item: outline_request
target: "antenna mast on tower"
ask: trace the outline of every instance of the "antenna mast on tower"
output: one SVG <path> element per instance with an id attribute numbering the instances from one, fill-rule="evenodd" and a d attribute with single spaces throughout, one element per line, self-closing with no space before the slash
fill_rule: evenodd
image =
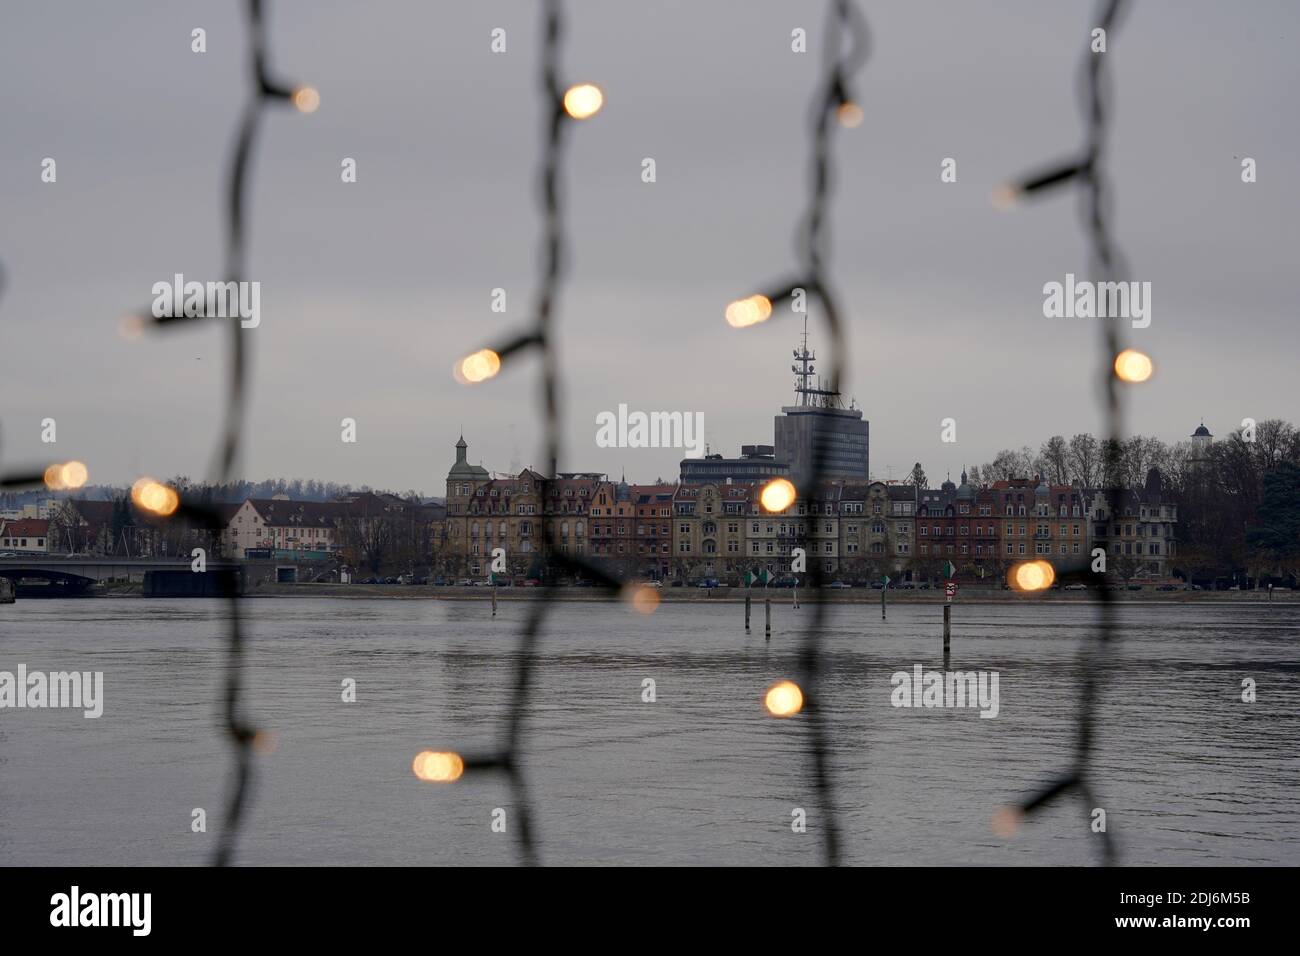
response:
<path id="1" fill-rule="evenodd" d="M 797 406 L 834 408 L 842 408 L 842 402 L 838 391 L 823 388 L 820 376 L 816 376 L 816 385 L 811 384 L 815 371 L 815 353 L 808 349 L 807 315 L 805 313 L 801 347 L 792 351 L 797 363 L 790 368 L 796 374 L 795 387 Z"/>

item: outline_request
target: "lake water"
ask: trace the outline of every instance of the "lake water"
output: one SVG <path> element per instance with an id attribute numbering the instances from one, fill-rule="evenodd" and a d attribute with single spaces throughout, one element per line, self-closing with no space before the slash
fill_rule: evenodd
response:
<path id="1" fill-rule="evenodd" d="M 529 718 L 528 777 L 542 862 L 550 864 L 800 864 L 820 861 L 819 814 L 804 749 L 806 722 L 768 718 L 760 701 L 773 680 L 794 675 L 799 626 L 812 611 L 773 606 L 774 639 L 746 633 L 738 604 L 666 604 L 648 618 L 615 604 L 557 604 L 548 620 Z M 275 752 L 257 757 L 257 782 L 236 857 L 243 864 L 509 864 L 517 861 L 509 789 L 502 777 L 468 775 L 455 785 L 422 784 L 411 772 L 412 757 L 422 749 L 491 750 L 511 688 L 516 637 L 527 606 L 503 601 L 494 620 L 485 602 L 299 599 L 247 600 L 249 715 L 278 736 Z M 829 607 L 825 696 L 846 862 L 862 864 L 1093 864 L 1098 852 L 1083 806 L 1067 797 L 1038 814 L 1010 841 L 994 837 L 988 821 L 997 806 L 1037 787 L 1068 765 L 1078 687 L 1077 652 L 1096 611 L 1081 604 L 955 606 L 951 668 L 999 673 L 999 715 L 985 720 L 974 710 L 891 707 L 891 673 L 942 666 L 939 605 L 894 605 L 882 624 L 877 605 Z M 0 671 L 103 671 L 104 716 L 86 720 L 80 710 L 0 709 L 0 864 L 25 865 L 204 864 L 213 848 L 232 759 L 218 724 L 225 606 L 216 600 L 28 600 L 0 608 Z M 1123 605 L 1119 658 L 1105 685 L 1096 760 L 1096 795 L 1125 864 L 1300 864 L 1300 665 L 1300 605 L 1206 604 Z M 208 833 L 191 833 L 192 809 L 207 809 Z M 808 833 L 790 829 L 795 807 L 808 811 Z M 356 679 L 357 703 L 340 700 L 345 678 Z M 505 809 L 506 834 L 491 831 L 493 809 Z M 1244 678 L 1256 681 L 1257 701 L 1241 702 Z M 642 702 L 643 679 L 654 679 L 657 701 Z"/>

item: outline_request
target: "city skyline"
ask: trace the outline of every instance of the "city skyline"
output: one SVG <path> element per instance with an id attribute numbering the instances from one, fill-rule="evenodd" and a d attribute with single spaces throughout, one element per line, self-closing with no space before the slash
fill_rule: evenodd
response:
<path id="1" fill-rule="evenodd" d="M 277 4 L 269 20 L 276 66 L 320 88 L 322 107 L 311 116 L 272 110 L 252 172 L 250 278 L 262 283 L 240 474 L 315 476 L 378 487 L 434 488 L 461 424 L 472 431 L 476 454 L 499 470 L 543 464 L 534 431 L 538 365 L 528 356 L 478 388 L 457 386 L 449 372 L 456 357 L 523 326 L 537 281 L 535 11 L 528 5 L 434 9 L 397 3 L 359 36 L 352 6 L 320 3 L 307 18 Z M 991 11 L 954 5 L 937 33 L 923 10 L 886 2 L 871 13 L 879 50 L 860 79 L 865 122 L 838 135 L 833 267 L 848 314 L 845 392 L 871 421 L 874 475 L 899 478 L 917 460 L 938 476 L 1056 433 L 1102 432 L 1094 385 L 1098 319 L 1044 319 L 1042 286 L 1087 271 L 1073 198 L 1062 194 L 1001 214 L 988 201 L 997 184 L 1081 141 L 1071 69 L 1085 37 L 1086 11 L 1026 3 Z M 128 483 L 141 474 L 207 476 L 224 398 L 224 340 L 216 329 L 122 340 L 121 315 L 148 305 L 152 284 L 180 272 L 201 281 L 220 277 L 220 186 L 243 87 L 244 32 L 237 7 L 143 4 L 122 10 L 86 9 L 75 33 L 50 8 L 19 8 L 0 48 L 14 65 L 16 109 L 0 149 L 0 202 L 17 228 L 0 248 L 7 284 L 0 302 L 0 347 L 17 359 L 6 379 L 0 453 L 8 463 L 77 457 L 89 464 L 92 482 Z M 597 448 L 595 415 L 619 406 L 705 413 L 705 441 L 725 456 L 768 436 L 767 410 L 791 392 L 785 358 L 801 330 L 788 316 L 740 333 L 722 321 L 726 303 L 793 265 L 791 243 L 807 189 L 807 127 L 771 117 L 800 117 L 821 74 L 819 12 L 755 2 L 740 19 L 723 7 L 655 12 L 614 4 L 574 16 L 564 75 L 602 83 L 607 105 L 568 146 L 569 268 L 557 311 L 566 469 L 671 477 L 677 450 Z M 1218 436 L 1251 418 L 1288 417 L 1295 397 L 1287 366 L 1300 345 L 1289 266 L 1300 133 L 1277 121 L 1300 69 L 1285 47 L 1300 14 L 1283 4 L 1260 4 L 1247 19 L 1217 5 L 1144 3 L 1126 14 L 1110 159 L 1115 231 L 1138 280 L 1152 282 L 1151 327 L 1125 331 L 1155 357 L 1156 379 L 1130 391 L 1129 431 L 1182 441 L 1202 418 Z M 55 41 L 63 51 L 60 84 L 44 84 L 37 56 Z M 1225 75 L 1199 68 L 1207 45 L 1236 65 Z M 790 52 L 791 28 L 809 29 L 809 54 Z M 1240 182 L 1241 156 L 1259 161 L 1258 182 Z M 208 53 L 189 51 L 193 26 L 208 29 Z M 824 360 L 827 336 L 815 309 L 809 326 Z M 58 159 L 58 182 L 41 182 L 41 157 Z M 357 158 L 358 182 L 340 182 L 341 158 Z M 490 53 L 489 31 L 507 29 L 508 52 Z M 40 443 L 43 419 L 58 421 L 58 444 Z M 357 443 L 339 441 L 341 419 L 357 420 Z M 939 181 L 943 158 L 957 158 L 957 182 Z M 942 420 L 956 418 L 958 443 L 940 442 Z M 642 158 L 657 159 L 657 182 L 641 182 Z M 607 39 L 636 34 L 644 57 Z M 490 311 L 494 288 L 508 291 L 507 312 Z M 672 49 L 679 70 L 662 71 L 662 50 Z"/>

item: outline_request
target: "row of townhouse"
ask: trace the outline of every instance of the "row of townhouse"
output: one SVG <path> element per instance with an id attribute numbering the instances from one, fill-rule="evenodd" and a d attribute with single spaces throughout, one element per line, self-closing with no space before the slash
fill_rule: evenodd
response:
<path id="1" fill-rule="evenodd" d="M 791 572 L 799 548 L 806 568 L 819 561 L 823 573 L 857 581 L 937 577 L 950 561 L 959 577 L 998 579 L 1012 563 L 1045 558 L 1062 567 L 1088 562 L 1095 547 L 1105 548 L 1111 568 L 1131 575 L 1166 576 L 1175 553 L 1176 504 L 1162 499 L 1160 474 L 1153 470 L 1143 488 L 1108 492 L 1023 477 L 974 488 L 963 473 L 960 486 L 947 481 L 937 490 L 887 482 L 827 482 L 813 500 L 798 500 L 783 512 L 768 513 L 760 503 L 760 482 L 711 482 L 640 485 L 611 481 L 598 473 L 570 473 L 550 479 L 530 468 L 513 477 L 490 477 L 482 467 L 469 464 L 463 436 L 457 444 L 457 462 L 448 474 L 445 535 L 447 571 L 478 576 L 489 572 L 494 553 L 504 558 L 508 574 L 540 575 L 543 540 L 562 553 L 589 557 L 620 574 L 655 579 L 738 578 L 748 571 L 766 570 L 777 577 Z"/>

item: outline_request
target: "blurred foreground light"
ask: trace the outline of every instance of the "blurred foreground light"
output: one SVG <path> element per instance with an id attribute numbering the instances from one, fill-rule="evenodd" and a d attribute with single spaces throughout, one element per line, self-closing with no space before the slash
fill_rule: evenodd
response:
<path id="1" fill-rule="evenodd" d="M 453 752 L 444 752 L 422 751 L 413 760 L 412 769 L 418 779 L 428 782 L 453 782 L 460 778 L 464 771 L 464 762 L 460 755 Z"/>
<path id="2" fill-rule="evenodd" d="M 305 114 L 313 113 L 319 108 L 321 101 L 320 93 L 314 88 L 307 86 L 297 88 L 293 93 L 292 102 L 296 109 Z"/>
<path id="3" fill-rule="evenodd" d="M 279 738 L 277 733 L 272 730 L 258 730 L 253 735 L 251 742 L 252 749 L 258 754 L 267 755 L 274 753 L 278 749 Z"/>
<path id="4" fill-rule="evenodd" d="M 850 102 L 843 102 L 837 109 L 837 117 L 842 126 L 846 128 L 855 128 L 862 123 L 864 116 L 863 110 L 856 103 Z"/>
<path id="5" fill-rule="evenodd" d="M 772 303 L 765 295 L 757 294 L 749 297 L 731 302 L 726 308 L 725 315 L 727 321 L 733 328 L 743 328 L 757 324 L 769 318 L 772 313 Z"/>
<path id="6" fill-rule="evenodd" d="M 501 358 L 494 350 L 484 348 L 463 358 L 457 362 L 453 369 L 455 380 L 462 384 L 476 384 L 493 377 L 498 373 L 501 367 Z"/>
<path id="7" fill-rule="evenodd" d="M 44 482 L 49 490 L 68 490 L 82 487 L 88 479 L 88 470 L 86 465 L 78 461 L 71 461 L 66 463 L 55 463 L 46 468 L 44 475 Z"/>
<path id="8" fill-rule="evenodd" d="M 1012 183 L 1004 183 L 995 188 L 992 194 L 991 199 L 995 208 L 1001 210 L 1007 210 L 1016 205 L 1020 196 L 1020 189 Z"/>
<path id="9" fill-rule="evenodd" d="M 657 589 L 647 584 L 641 583 L 639 584 L 628 584 L 622 588 L 621 595 L 637 612 L 647 615 L 653 614 L 659 607 L 661 599 Z"/>
<path id="10" fill-rule="evenodd" d="M 765 510 L 772 513 L 785 511 L 796 499 L 796 487 L 786 478 L 776 478 L 763 487 L 760 493 L 760 502 Z"/>
<path id="11" fill-rule="evenodd" d="M 135 339 L 143 336 L 147 323 L 146 318 L 139 314 L 129 314 L 122 317 L 118 327 L 119 335 L 125 339 Z"/>
<path id="12" fill-rule="evenodd" d="M 142 477 L 133 484 L 130 497 L 137 507 L 146 512 L 163 517 L 171 515 L 178 509 L 180 502 L 178 493 L 172 488 L 152 478 Z"/>
<path id="13" fill-rule="evenodd" d="M 1134 349 L 1125 349 L 1116 356 L 1114 363 L 1114 370 L 1116 375 L 1120 380 L 1131 383 L 1139 383 L 1147 381 L 1153 373 L 1153 364 L 1151 358 L 1144 353 Z"/>
<path id="14" fill-rule="evenodd" d="M 782 680 L 771 686 L 766 693 L 764 703 L 766 709 L 772 716 L 780 718 L 787 718 L 799 713 L 803 706 L 804 698 L 801 690 L 797 684 L 788 680 Z"/>
<path id="15" fill-rule="evenodd" d="M 591 117 L 600 110 L 603 104 L 603 93 L 597 86 L 590 84 L 578 84 L 569 88 L 564 95 L 563 100 L 564 109 L 572 118 L 581 120 Z"/>
<path id="16" fill-rule="evenodd" d="M 1016 835 L 1022 825 L 1025 815 L 1023 811 L 1017 807 L 1006 806 L 998 809 L 993 815 L 991 822 L 993 831 L 999 838 L 1008 839 Z"/>
<path id="17" fill-rule="evenodd" d="M 1055 579 L 1055 572 L 1053 566 L 1049 562 L 1042 560 L 1021 562 L 1012 568 L 1009 582 L 1014 589 L 1029 592 L 1044 590 L 1051 587 Z"/>

